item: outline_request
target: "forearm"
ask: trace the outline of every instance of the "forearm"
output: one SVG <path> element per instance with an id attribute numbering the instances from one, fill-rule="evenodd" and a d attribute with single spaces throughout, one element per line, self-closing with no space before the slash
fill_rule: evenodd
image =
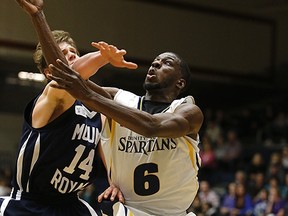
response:
<path id="1" fill-rule="evenodd" d="M 147 137 L 153 137 L 155 130 L 155 122 L 152 115 L 141 111 L 134 108 L 131 108 L 115 102 L 115 101 L 106 98 L 101 95 L 92 92 L 89 94 L 85 94 L 80 100 L 86 105 L 92 109 L 103 114 L 109 118 L 114 120 L 125 127 Z"/>
<path id="2" fill-rule="evenodd" d="M 110 99 L 105 98 L 102 96 L 91 91 L 88 93 L 82 94 L 80 100 L 86 105 L 90 108 L 97 111 L 101 113 L 107 117 L 113 119 L 121 125 L 146 137 L 165 137 L 174 138 L 183 136 L 187 134 L 188 122 L 179 119 L 179 116 L 169 113 L 164 113 L 152 115 L 146 112 L 130 107 L 125 106 Z"/>
<path id="3" fill-rule="evenodd" d="M 103 88 L 93 82 L 89 80 L 86 82 L 89 88 L 98 94 L 99 94 L 104 97 L 110 99 L 112 99 L 111 95 Z"/>
<path id="4" fill-rule="evenodd" d="M 31 14 L 31 19 L 35 28 L 38 38 L 42 48 L 44 57 L 48 65 L 49 64 L 56 64 L 56 59 L 60 59 L 64 62 L 67 63 L 66 59 L 64 55 L 61 51 L 53 36 L 44 14 L 42 10 L 41 10 L 36 13 L 32 15 Z"/>
<path id="5" fill-rule="evenodd" d="M 92 52 L 84 55 L 79 58 L 73 65 L 72 68 L 81 74 L 81 76 L 85 79 L 87 79 L 96 73 L 100 68 L 109 63 L 101 54 L 100 51 L 95 51 L 97 52 Z"/>

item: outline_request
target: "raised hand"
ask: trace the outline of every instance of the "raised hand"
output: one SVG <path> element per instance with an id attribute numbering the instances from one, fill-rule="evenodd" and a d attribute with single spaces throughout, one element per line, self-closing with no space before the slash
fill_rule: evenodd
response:
<path id="1" fill-rule="evenodd" d="M 19 5 L 29 14 L 32 15 L 38 12 L 39 11 L 43 10 L 43 0 L 16 0 Z"/>
<path id="2" fill-rule="evenodd" d="M 62 89 L 66 90 L 68 92 L 75 98 L 82 99 L 80 98 L 84 96 L 82 95 L 87 95 L 93 91 L 87 86 L 87 85 L 86 81 L 81 77 L 79 73 L 75 71 L 62 61 L 58 59 L 57 60 L 57 66 L 51 64 L 49 65 L 49 69 L 50 73 L 46 75 L 48 79 L 56 81 L 58 83 L 52 82 L 50 82 L 50 86 L 55 88 Z"/>
<path id="3" fill-rule="evenodd" d="M 102 57 L 106 59 L 112 65 L 116 67 L 132 69 L 136 69 L 138 67 L 137 64 L 136 64 L 132 62 L 128 62 L 124 59 L 124 55 L 127 53 L 126 50 L 122 49 L 120 50 L 116 47 L 112 45 L 110 45 L 105 42 L 101 42 L 95 43 L 97 42 L 92 42 L 92 46 L 100 50 Z"/>

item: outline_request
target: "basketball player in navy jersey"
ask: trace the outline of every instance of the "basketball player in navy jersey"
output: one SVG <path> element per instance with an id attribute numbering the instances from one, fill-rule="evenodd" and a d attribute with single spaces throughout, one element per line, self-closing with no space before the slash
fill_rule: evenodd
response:
<path id="1" fill-rule="evenodd" d="M 72 95 L 94 110 L 102 113 L 113 121 L 105 125 L 102 138 L 108 172 L 112 182 L 120 188 L 125 198 L 125 205 L 118 203 L 114 205 L 115 215 L 120 216 L 125 215 L 146 216 L 158 215 L 165 216 L 176 216 L 195 215 L 191 212 L 188 214 L 187 210 L 195 198 L 199 187 L 197 174 L 200 165 L 199 148 L 199 131 L 203 122 L 203 113 L 195 103 L 192 96 L 188 96 L 178 99 L 179 94 L 188 86 L 190 75 L 189 67 L 180 56 L 172 52 L 165 52 L 157 56 L 153 61 L 149 69 L 144 83 L 145 95 L 141 96 L 120 89 L 110 88 L 105 88 L 111 95 L 114 100 L 105 98 L 90 88 L 85 80 L 76 72 L 59 60 L 56 65 L 49 65 L 50 72 L 49 77 L 56 82 L 53 87 L 66 90 Z M 99 201 L 113 193 L 113 188 L 109 188 L 99 196 Z M 103 43 L 101 50 L 105 51 L 109 46 Z M 104 145 L 106 141 L 109 145 Z"/>
<path id="2" fill-rule="evenodd" d="M 10 197 L 4 199 L 0 198 L 0 215 L 7 216 L 23 215 L 59 216 L 98 215 L 94 209 L 78 197 L 78 192 L 94 181 L 97 174 L 96 156 L 102 128 L 101 117 L 99 112 L 91 110 L 64 90 L 50 87 L 56 81 L 51 81 L 45 87 L 25 108 L 23 130 L 12 183 L 13 188 Z M 55 31 L 51 33 L 42 10 L 43 4 L 42 0 L 31 1 L 18 0 L 18 2 L 30 16 L 36 30 L 40 42 L 34 55 L 34 59 L 40 71 L 47 76 L 48 70 L 46 63 L 54 63 L 57 58 L 61 59 L 80 73 L 84 80 L 96 73 L 98 69 L 109 62 L 99 51 L 79 57 L 77 48 L 73 40 L 67 32 L 61 31 Z M 125 50 L 119 50 L 112 45 L 109 51 L 110 63 L 115 66 L 133 68 L 138 66 L 124 60 Z M 114 187 L 115 196 L 111 196 L 112 201 L 117 195 L 121 202 L 120 190 Z M 102 96 L 107 97 L 111 96 L 100 89 Z M 96 48 L 99 44 L 93 43 Z"/>

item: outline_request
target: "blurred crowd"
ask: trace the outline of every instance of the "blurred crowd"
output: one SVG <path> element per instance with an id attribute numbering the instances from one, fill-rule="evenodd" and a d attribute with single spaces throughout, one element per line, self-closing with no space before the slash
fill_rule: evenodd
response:
<path id="1" fill-rule="evenodd" d="M 288 216 L 288 114 L 287 109 L 283 107 L 268 105 L 262 108 L 248 109 L 242 109 L 238 112 L 227 113 L 221 110 L 205 110 L 205 121 L 201 136 L 200 153 L 202 163 L 199 175 L 199 181 L 200 185 L 199 192 L 191 207 L 197 216 L 210 216 L 214 215 L 227 216 L 253 216 Z"/>

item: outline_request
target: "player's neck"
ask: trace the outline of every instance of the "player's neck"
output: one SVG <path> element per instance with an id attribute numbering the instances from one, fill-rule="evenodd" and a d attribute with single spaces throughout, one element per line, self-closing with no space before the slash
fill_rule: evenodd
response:
<path id="1" fill-rule="evenodd" d="M 175 97 L 170 94 L 166 94 L 162 92 L 158 92 L 160 91 L 156 92 L 146 92 L 145 96 L 145 100 L 153 101 L 157 102 L 170 103 L 174 100 L 175 100 Z"/>

